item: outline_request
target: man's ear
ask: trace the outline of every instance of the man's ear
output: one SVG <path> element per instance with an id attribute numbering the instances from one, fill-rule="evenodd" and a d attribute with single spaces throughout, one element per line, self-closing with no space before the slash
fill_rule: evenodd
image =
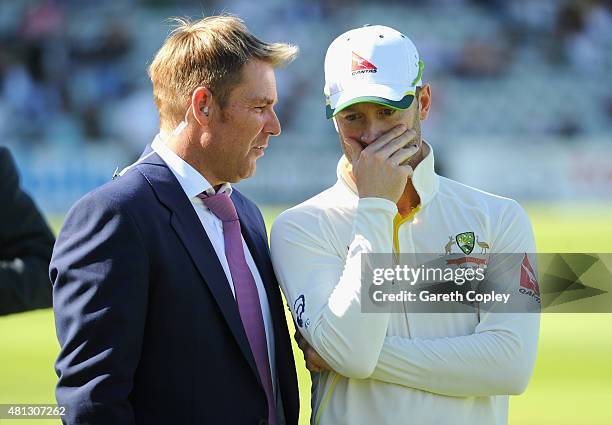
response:
<path id="1" fill-rule="evenodd" d="M 427 119 L 429 112 L 431 104 L 431 88 L 429 84 L 424 85 L 426 86 L 421 87 L 418 92 L 417 103 L 418 101 L 417 108 L 418 106 L 419 119 L 422 121 Z"/>
<path id="2" fill-rule="evenodd" d="M 212 100 L 212 92 L 206 87 L 202 86 L 195 89 L 192 95 L 191 104 L 193 112 L 194 117 L 200 126 L 207 126 L 213 103 Z"/>

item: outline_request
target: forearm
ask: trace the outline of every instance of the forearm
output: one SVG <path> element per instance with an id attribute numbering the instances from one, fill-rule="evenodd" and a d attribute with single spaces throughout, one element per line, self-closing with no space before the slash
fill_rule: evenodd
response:
<path id="1" fill-rule="evenodd" d="M 370 378 L 448 396 L 485 396 L 522 393 L 527 385 L 535 362 L 539 321 L 538 314 L 525 314 L 515 319 L 514 325 L 518 325 L 522 330 L 510 327 L 504 329 L 483 331 L 472 335 L 430 339 L 413 339 L 391 336 L 386 338 L 376 367 Z"/>
<path id="2" fill-rule="evenodd" d="M 310 335 L 312 345 L 327 362 L 339 373 L 356 378 L 364 378 L 371 374 L 376 364 L 388 327 L 389 313 L 365 314 L 362 308 L 361 299 L 362 281 L 361 277 L 363 267 L 369 267 L 362 262 L 367 260 L 368 254 L 390 252 L 392 245 L 392 221 L 397 208 L 389 202 L 379 199 L 360 199 L 354 222 L 353 239 L 349 247 L 344 269 Z"/>
<path id="3" fill-rule="evenodd" d="M 299 330 L 322 357 L 336 370 L 346 376 L 364 378 L 371 373 L 375 365 L 386 334 L 389 317 L 389 313 L 373 314 L 363 314 L 361 303 L 361 278 L 363 254 L 392 252 L 392 222 L 397 210 L 394 204 L 386 200 L 370 198 L 360 200 L 354 220 L 352 233 L 345 259 L 337 255 L 331 247 L 316 245 L 331 238 L 316 228 L 316 238 L 312 234 L 312 230 L 295 220 L 285 217 L 275 224 L 272 234 L 272 255 L 279 280 L 292 309 Z M 301 298 L 303 311 L 298 311 Z"/>
<path id="4" fill-rule="evenodd" d="M 361 261 L 362 255 L 370 252 L 371 247 L 357 247 L 355 255 L 347 260 L 344 272 L 338 284 L 334 289 L 327 304 L 313 326 L 309 336 L 313 347 L 336 371 L 347 376 L 357 378 L 364 378 L 370 375 L 377 361 L 387 330 L 389 318 L 389 313 L 366 314 L 362 311 L 361 298 Z"/>

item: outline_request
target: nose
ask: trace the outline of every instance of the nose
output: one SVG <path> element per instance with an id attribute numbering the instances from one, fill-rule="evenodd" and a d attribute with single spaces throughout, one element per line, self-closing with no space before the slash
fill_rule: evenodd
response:
<path id="1" fill-rule="evenodd" d="M 374 134 L 367 132 L 369 133 L 362 133 L 361 137 L 360 135 L 359 142 L 362 142 L 360 143 L 368 145 L 370 144 L 377 138 L 372 135 Z"/>
<path id="2" fill-rule="evenodd" d="M 365 126 L 360 133 L 359 137 L 359 141 L 364 144 L 368 145 L 375 141 L 385 131 L 372 123 L 367 123 L 369 124 Z"/>
<path id="3" fill-rule="evenodd" d="M 277 136 L 281 134 L 281 125 L 279 120 L 274 110 L 270 109 L 269 117 L 268 117 L 264 131 L 268 134 L 272 136 Z"/>

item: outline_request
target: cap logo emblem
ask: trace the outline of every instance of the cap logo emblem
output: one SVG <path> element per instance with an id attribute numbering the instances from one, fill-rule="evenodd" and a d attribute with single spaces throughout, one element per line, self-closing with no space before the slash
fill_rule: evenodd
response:
<path id="1" fill-rule="evenodd" d="M 352 52 L 352 75 L 362 74 L 367 73 L 377 73 L 377 67 L 367 60 L 360 56 L 354 52 Z"/>

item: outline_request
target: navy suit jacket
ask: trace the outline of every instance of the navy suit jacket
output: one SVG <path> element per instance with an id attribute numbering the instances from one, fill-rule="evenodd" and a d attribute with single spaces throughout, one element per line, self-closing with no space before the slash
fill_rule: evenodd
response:
<path id="1" fill-rule="evenodd" d="M 61 348 L 55 367 L 59 378 L 56 391 L 58 404 L 67 406 L 66 424 L 165 424 L 265 424 L 268 415 L 265 395 L 231 289 L 221 265 L 192 205 L 172 173 L 160 157 L 154 153 L 111 182 L 86 195 L 70 209 L 55 246 L 50 268 L 56 329 Z M 232 197 L 241 221 L 242 233 L 263 280 L 269 301 L 274 330 L 278 387 L 287 424 L 297 424 L 299 408 L 295 366 L 280 293 L 270 260 L 264 221 L 258 207 L 234 189 Z"/>

